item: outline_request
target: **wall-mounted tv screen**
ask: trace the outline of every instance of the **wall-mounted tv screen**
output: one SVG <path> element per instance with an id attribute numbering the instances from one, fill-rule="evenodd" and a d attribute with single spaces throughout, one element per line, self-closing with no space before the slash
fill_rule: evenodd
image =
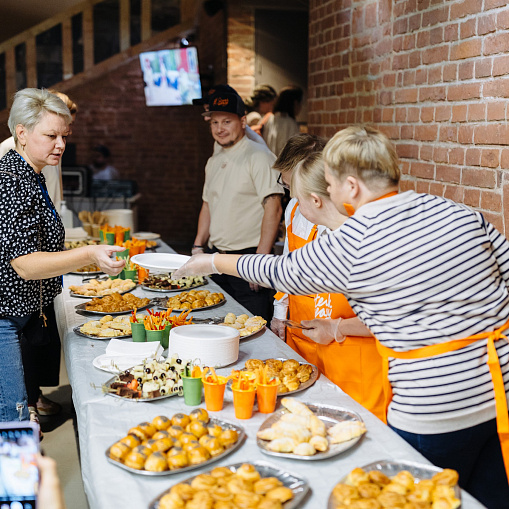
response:
<path id="1" fill-rule="evenodd" d="M 144 91 L 147 106 L 169 106 L 191 104 L 193 99 L 202 98 L 197 52 L 195 47 L 172 49 L 140 53 L 139 57 L 145 85 Z"/>

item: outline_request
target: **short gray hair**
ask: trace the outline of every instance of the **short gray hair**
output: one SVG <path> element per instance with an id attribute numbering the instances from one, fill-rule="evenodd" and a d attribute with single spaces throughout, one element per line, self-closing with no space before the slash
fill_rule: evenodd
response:
<path id="1" fill-rule="evenodd" d="M 8 121 L 8 126 L 15 142 L 17 143 L 16 126 L 20 124 L 24 126 L 28 131 L 32 131 L 39 122 L 45 113 L 52 113 L 61 116 L 69 124 L 73 121 L 69 110 L 65 103 L 58 97 L 45 89 L 27 88 L 19 91 L 15 94 Z"/>

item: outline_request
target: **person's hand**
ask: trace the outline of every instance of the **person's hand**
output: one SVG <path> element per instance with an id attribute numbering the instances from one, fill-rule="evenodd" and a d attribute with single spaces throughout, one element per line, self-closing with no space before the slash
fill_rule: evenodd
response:
<path id="1" fill-rule="evenodd" d="M 205 248 L 196 246 L 192 248 L 191 253 L 193 256 L 199 254 L 204 253 L 204 249 Z"/>
<path id="2" fill-rule="evenodd" d="M 270 328 L 273 333 L 277 335 L 280 339 L 284 341 L 285 339 L 285 335 L 286 327 L 282 320 L 277 318 L 272 318 L 270 325 Z"/>
<path id="3" fill-rule="evenodd" d="M 260 286 L 258 284 L 249 282 L 249 286 L 251 291 L 258 292 L 260 288 Z"/>
<path id="4" fill-rule="evenodd" d="M 208 254 L 203 253 L 201 254 L 193 255 L 185 264 L 172 273 L 172 279 L 179 279 L 188 276 L 200 276 L 212 274 L 219 274 L 219 272 L 216 268 L 213 261 L 215 256 L 218 253 Z"/>
<path id="5" fill-rule="evenodd" d="M 65 504 L 59 478 L 57 472 L 56 463 L 53 459 L 37 454 L 36 459 L 40 475 L 40 480 L 37 498 L 37 505 L 38 509 L 65 509 Z"/>
<path id="6" fill-rule="evenodd" d="M 341 343 L 345 338 L 339 330 L 339 325 L 342 319 L 341 318 L 335 319 L 319 319 L 307 320 L 301 320 L 301 325 L 308 327 L 313 327 L 310 329 L 302 329 L 302 334 L 319 344 L 327 345 L 335 341 Z"/>
<path id="7" fill-rule="evenodd" d="M 123 259 L 118 260 L 110 258 L 114 253 L 123 251 L 126 249 L 120 246 L 102 245 L 98 245 L 94 246 L 89 246 L 92 250 L 92 256 L 95 264 L 98 265 L 101 270 L 109 275 L 114 276 L 119 274 L 125 266 L 125 260 Z"/>

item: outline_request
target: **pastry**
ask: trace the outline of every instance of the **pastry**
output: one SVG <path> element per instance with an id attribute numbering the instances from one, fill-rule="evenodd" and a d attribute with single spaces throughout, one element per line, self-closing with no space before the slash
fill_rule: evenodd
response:
<path id="1" fill-rule="evenodd" d="M 407 492 L 412 491 L 414 487 L 414 479 L 411 473 L 405 470 L 399 472 L 392 478 L 392 482 L 394 482 L 400 484 L 406 488 Z"/>
<path id="2" fill-rule="evenodd" d="M 343 506 L 347 506 L 351 504 L 355 500 L 359 499 L 360 495 L 357 488 L 353 486 L 342 483 L 338 483 L 333 489 L 333 497 L 335 501 L 339 503 Z"/>
<path id="3" fill-rule="evenodd" d="M 186 452 L 197 447 L 201 447 L 201 446 L 196 438 L 194 440 L 190 440 L 182 444 L 182 447 Z"/>
<path id="4" fill-rule="evenodd" d="M 249 482 L 255 482 L 260 480 L 261 476 L 253 465 L 246 463 L 237 468 L 236 475 L 242 479 Z"/>
<path id="5" fill-rule="evenodd" d="M 380 471 L 376 470 L 371 470 L 368 474 L 370 482 L 376 483 L 380 486 L 382 486 L 386 485 L 390 483 L 390 478 L 386 475 Z"/>
<path id="6" fill-rule="evenodd" d="M 181 426 L 183 428 L 185 428 L 190 422 L 190 417 L 187 415 L 182 413 L 178 413 L 172 416 L 171 423 L 173 425 Z"/>
<path id="7" fill-rule="evenodd" d="M 158 431 L 163 430 L 167 430 L 165 429 L 169 428 L 172 423 L 170 419 L 168 417 L 164 416 L 157 416 L 151 421 L 154 426 Z"/>
<path id="8" fill-rule="evenodd" d="M 282 363 L 282 368 L 283 373 L 287 373 L 290 374 L 296 372 L 299 367 L 300 367 L 300 363 L 294 359 L 288 359 Z"/>
<path id="9" fill-rule="evenodd" d="M 155 440 L 157 440 L 163 438 L 172 438 L 173 441 L 173 439 L 170 434 L 167 430 L 160 430 L 162 431 L 158 431 L 151 437 Z"/>
<path id="10" fill-rule="evenodd" d="M 185 432 L 181 434 L 178 439 L 183 445 L 190 441 L 195 441 L 198 439 L 197 438 L 194 434 L 187 432 Z"/>
<path id="11" fill-rule="evenodd" d="M 189 463 L 192 465 L 196 465 L 202 463 L 210 458 L 210 453 L 205 447 L 198 445 L 198 446 L 187 451 L 187 455 L 189 459 Z"/>
<path id="12" fill-rule="evenodd" d="M 119 461 L 126 457 L 127 455 L 131 450 L 131 448 L 126 444 L 121 441 L 114 443 L 110 448 L 109 453 L 109 455 L 111 458 Z"/>
<path id="13" fill-rule="evenodd" d="M 209 451 L 210 455 L 213 457 L 217 456 L 225 451 L 225 447 L 222 445 L 221 441 L 217 438 L 212 438 L 205 444 L 203 444 L 205 448 Z"/>
<path id="14" fill-rule="evenodd" d="M 224 447 L 228 447 L 236 443 L 238 439 L 238 432 L 235 430 L 231 429 L 227 429 L 222 432 L 218 438 Z"/>
<path id="15" fill-rule="evenodd" d="M 186 428 L 186 431 L 190 432 L 198 438 L 202 436 L 207 434 L 207 429 L 203 423 L 204 422 L 202 422 L 198 420 L 194 420 L 190 422 Z"/>
<path id="16" fill-rule="evenodd" d="M 217 478 L 228 478 L 235 474 L 228 468 L 226 467 L 215 467 L 215 468 L 211 470 L 210 475 Z"/>
<path id="17" fill-rule="evenodd" d="M 124 437 L 119 441 L 125 444 L 130 448 L 133 448 L 141 444 L 142 440 L 138 437 L 134 435 L 130 434 L 125 437 Z"/>
<path id="18" fill-rule="evenodd" d="M 160 472 L 168 470 L 168 464 L 165 455 L 161 452 L 155 452 L 149 456 L 145 463 L 144 468 L 145 470 L 155 472 Z"/>
<path id="19" fill-rule="evenodd" d="M 139 453 L 140 453 L 148 457 L 153 452 L 152 449 L 143 444 L 141 444 L 132 449 L 132 452 Z"/>
<path id="20" fill-rule="evenodd" d="M 217 479 L 209 474 L 198 474 L 191 482 L 191 487 L 197 490 L 207 490 L 216 485 L 217 483 Z"/>
<path id="21" fill-rule="evenodd" d="M 398 508 L 404 508 L 406 501 L 405 497 L 401 494 L 389 491 L 385 491 L 381 493 L 377 499 L 383 508 L 397 509 Z"/>
<path id="22" fill-rule="evenodd" d="M 282 405 L 286 408 L 291 412 L 297 415 L 310 416 L 314 413 L 304 404 L 294 398 L 286 398 L 282 398 L 281 401 Z"/>
<path id="23" fill-rule="evenodd" d="M 183 509 L 184 503 L 181 498 L 171 493 L 163 495 L 159 501 L 158 505 L 158 509 Z"/>
<path id="24" fill-rule="evenodd" d="M 369 482 L 369 476 L 367 472 L 366 472 L 361 468 L 355 468 L 348 474 L 347 479 L 347 483 L 353 486 L 357 486 L 362 483 L 366 483 Z"/>
<path id="25" fill-rule="evenodd" d="M 184 429 L 181 426 L 177 425 L 172 425 L 167 430 L 170 435 L 171 436 L 176 439 L 180 439 L 178 438 L 184 433 Z"/>
<path id="26" fill-rule="evenodd" d="M 207 427 L 207 433 L 213 437 L 219 437 L 223 430 L 219 425 L 215 424 L 209 424 Z"/>
<path id="27" fill-rule="evenodd" d="M 328 441 L 325 437 L 321 436 L 313 436 L 309 441 L 310 444 L 314 447 L 316 451 L 320 452 L 324 452 L 328 450 L 329 445 Z"/>
<path id="28" fill-rule="evenodd" d="M 309 417 L 309 427 L 312 435 L 316 435 L 324 437 L 326 437 L 327 433 L 327 431 L 325 423 L 315 415 L 313 415 Z"/>
<path id="29" fill-rule="evenodd" d="M 170 470 L 173 470 L 183 468 L 188 466 L 189 465 L 189 461 L 187 456 L 185 452 L 179 452 L 181 453 L 170 456 L 167 456 L 167 460 Z"/>
<path id="30" fill-rule="evenodd" d="M 284 486 L 280 486 L 271 490 L 266 493 L 266 497 L 269 499 L 276 500 L 280 501 L 282 504 L 293 498 L 293 491 L 289 488 Z"/>
<path id="31" fill-rule="evenodd" d="M 171 493 L 177 496 L 185 502 L 192 499 L 196 490 L 190 485 L 186 483 L 179 483 L 171 488 L 170 493 Z"/>
<path id="32" fill-rule="evenodd" d="M 258 359 L 248 359 L 245 364 L 245 368 L 250 371 L 254 371 L 255 369 L 262 368 L 264 365 L 263 361 L 262 361 Z"/>
<path id="33" fill-rule="evenodd" d="M 289 453 L 293 452 L 297 444 L 292 438 L 286 437 L 281 438 L 277 438 L 271 441 L 266 445 L 267 449 L 274 452 Z"/>
<path id="34" fill-rule="evenodd" d="M 143 470 L 145 463 L 148 457 L 140 452 L 136 452 L 132 451 L 124 458 L 124 463 L 127 467 L 132 468 L 138 470 Z"/>
<path id="35" fill-rule="evenodd" d="M 258 509 L 283 509 L 283 506 L 280 501 L 277 500 L 265 499 L 259 504 Z"/>
<path id="36" fill-rule="evenodd" d="M 147 434 L 145 430 L 138 426 L 129 429 L 128 434 L 133 435 L 137 437 L 142 441 L 147 439 L 151 437 L 151 435 Z"/>
<path id="37" fill-rule="evenodd" d="M 454 470 L 450 469 L 445 469 L 440 472 L 434 475 L 432 479 L 434 483 L 439 485 L 444 484 L 450 486 L 454 486 L 458 483 L 459 477 L 458 472 Z"/>
<path id="38" fill-rule="evenodd" d="M 205 409 L 201 408 L 197 408 L 191 412 L 189 416 L 191 420 L 198 420 L 204 423 L 208 423 L 210 418 L 209 417 L 208 413 Z"/>
<path id="39" fill-rule="evenodd" d="M 266 365 L 278 371 L 278 372 L 282 369 L 283 365 L 283 361 L 282 361 L 278 359 L 267 359 L 265 362 Z"/>
<path id="40" fill-rule="evenodd" d="M 216 438 L 210 435 L 203 435 L 198 440 L 200 445 L 206 446 L 208 442 L 214 438 Z"/>
<path id="41" fill-rule="evenodd" d="M 381 492 L 381 488 L 377 484 L 366 482 L 362 483 L 357 486 L 360 496 L 364 498 L 376 498 Z"/>
<path id="42" fill-rule="evenodd" d="M 316 450 L 313 445 L 312 445 L 308 442 L 303 442 L 301 443 L 300 443 L 294 448 L 293 453 L 297 455 L 304 456 L 311 456 L 315 454 L 316 454 Z"/>
<path id="43" fill-rule="evenodd" d="M 181 447 L 177 446 L 172 448 L 167 452 L 167 458 L 168 458 L 175 455 L 185 453 L 184 449 Z"/>
<path id="44" fill-rule="evenodd" d="M 208 491 L 198 491 L 194 496 L 192 500 L 188 501 L 186 505 L 186 509 L 213 509 L 214 501 Z"/>
<path id="45" fill-rule="evenodd" d="M 234 496 L 234 500 L 235 506 L 241 509 L 246 509 L 257 508 L 261 501 L 261 497 L 255 493 L 249 492 L 242 493 L 238 493 Z"/>
<path id="46" fill-rule="evenodd" d="M 342 421 L 327 430 L 327 434 L 329 435 L 329 439 L 332 444 L 342 443 L 348 441 L 361 435 L 366 432 L 366 428 L 363 422 L 357 421 Z"/>
<path id="47" fill-rule="evenodd" d="M 215 502 L 228 502 L 233 501 L 234 496 L 228 489 L 227 487 L 223 486 L 214 486 L 210 491 L 210 493 Z M 213 507 L 217 507 L 216 505 Z"/>
<path id="48" fill-rule="evenodd" d="M 374 498 L 362 498 L 364 499 L 360 499 L 356 500 L 350 504 L 349 509 L 380 509 L 381 507 L 380 503 Z"/>
<path id="49" fill-rule="evenodd" d="M 173 439 L 166 437 L 168 438 L 163 438 L 156 440 L 154 440 L 154 444 L 151 448 L 156 451 L 166 452 L 174 446 L 174 443 Z"/>
<path id="50" fill-rule="evenodd" d="M 280 480 L 275 477 L 268 477 L 259 480 L 255 482 L 253 488 L 256 494 L 264 494 L 273 489 L 283 485 Z"/>

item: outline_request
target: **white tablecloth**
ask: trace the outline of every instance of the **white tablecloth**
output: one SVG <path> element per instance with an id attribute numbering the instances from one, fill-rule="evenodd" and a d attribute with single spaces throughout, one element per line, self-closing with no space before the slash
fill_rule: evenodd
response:
<path id="1" fill-rule="evenodd" d="M 66 365 L 73 393 L 73 399 L 77 415 L 82 472 L 86 494 L 92 509 L 131 508 L 141 509 L 148 506 L 152 500 L 175 483 L 208 469 L 204 467 L 194 471 L 160 477 L 150 477 L 132 474 L 109 463 L 105 456 L 105 450 L 126 434 L 127 430 L 142 421 L 149 421 L 159 414 L 170 416 L 178 412 L 189 413 L 193 408 L 185 405 L 183 399 L 177 396 L 148 403 L 123 400 L 102 394 L 101 387 L 112 375 L 92 367 L 92 360 L 105 352 L 107 341 L 86 339 L 73 333 L 72 328 L 90 319 L 76 314 L 74 307 L 85 299 L 69 297 L 68 284 L 81 284 L 81 276 L 66 276 L 64 293 L 56 299 L 56 308 L 63 345 Z M 276 458 L 262 454 L 256 445 L 256 432 L 267 415 L 257 413 L 249 420 L 235 420 L 230 393 L 226 392 L 224 410 L 210 415 L 242 425 L 247 433 L 247 440 L 239 449 L 213 466 L 260 460 L 268 462 L 305 478 L 311 486 L 311 492 L 302 506 L 311 509 L 326 508 L 329 495 L 334 485 L 353 468 L 379 460 L 403 460 L 428 463 L 422 456 L 395 433 L 324 377 L 320 377 L 312 387 L 296 395 L 302 402 L 319 403 L 349 408 L 360 414 L 365 422 L 368 432 L 356 446 L 341 455 L 323 461 L 302 461 Z M 228 375 L 233 367 L 242 367 L 245 360 L 252 358 L 287 357 L 304 360 L 268 330 L 251 338 L 241 340 L 239 360 L 235 365 L 218 371 Z M 223 316 L 228 312 L 239 314 L 247 311 L 226 294 L 227 302 L 223 306 L 195 313 L 201 317 Z M 463 509 L 483 508 L 483 506 L 463 491 Z M 161 296 L 138 288 L 133 293 L 137 295 Z M 218 286 L 211 282 L 206 289 L 217 292 Z M 164 245 L 161 250 L 170 251 Z"/>

